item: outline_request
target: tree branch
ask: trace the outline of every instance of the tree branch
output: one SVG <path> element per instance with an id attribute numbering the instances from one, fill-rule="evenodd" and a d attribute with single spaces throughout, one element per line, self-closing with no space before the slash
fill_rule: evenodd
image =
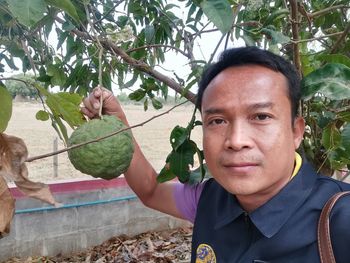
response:
<path id="1" fill-rule="evenodd" d="M 164 75 L 151 67 L 147 64 L 142 61 L 135 59 L 131 57 L 122 49 L 112 41 L 104 38 L 105 39 L 99 39 L 99 41 L 104 48 L 119 56 L 124 62 L 133 67 L 139 70 L 144 73 L 145 73 L 166 84 L 172 89 L 178 93 L 181 94 L 187 99 L 193 103 L 195 103 L 196 98 L 195 94 L 189 91 L 183 94 L 184 90 L 183 86 L 182 86 L 174 80 Z M 84 32 L 80 31 L 74 28 L 71 32 L 82 38 L 87 39 L 94 41 L 97 41 L 88 34 Z"/>
<path id="2" fill-rule="evenodd" d="M 298 10 L 298 1 L 296 0 L 289 0 L 291 11 L 292 34 L 293 38 L 293 61 L 296 68 L 300 76 L 302 75 L 301 68 L 301 63 L 298 43 L 299 39 Z"/>
<path id="3" fill-rule="evenodd" d="M 321 16 L 327 13 L 337 9 L 348 8 L 350 8 L 349 6 L 343 5 L 336 5 L 334 6 L 333 6 L 326 8 L 322 10 L 311 13 L 308 13 L 308 17 L 311 19 L 312 19 L 318 16 Z"/>
<path id="4" fill-rule="evenodd" d="M 332 48 L 330 52 L 330 54 L 332 54 L 336 52 L 345 38 L 347 37 L 350 31 L 350 23 L 348 23 L 347 27 L 345 29 L 342 34 L 338 39 Z"/>

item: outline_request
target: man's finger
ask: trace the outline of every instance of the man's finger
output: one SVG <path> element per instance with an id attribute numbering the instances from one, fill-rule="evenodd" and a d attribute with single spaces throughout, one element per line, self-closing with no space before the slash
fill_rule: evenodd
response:
<path id="1" fill-rule="evenodd" d="M 85 107 L 81 107 L 81 112 L 85 115 L 91 119 L 95 117 L 96 114 L 92 112 L 87 108 Z"/>

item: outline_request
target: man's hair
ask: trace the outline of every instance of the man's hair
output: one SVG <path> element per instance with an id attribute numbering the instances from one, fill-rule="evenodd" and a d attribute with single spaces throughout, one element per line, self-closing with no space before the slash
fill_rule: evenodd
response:
<path id="1" fill-rule="evenodd" d="M 209 65 L 203 73 L 199 85 L 199 89 L 197 95 L 196 107 L 201 111 L 203 93 L 211 81 L 221 72 L 230 67 L 236 67 L 246 65 L 259 65 L 281 73 L 286 77 L 288 84 L 288 94 L 291 104 L 292 122 L 298 114 L 299 101 L 301 96 L 300 91 L 300 78 L 294 66 L 289 62 L 283 58 L 268 51 L 260 49 L 256 47 L 241 47 L 239 48 L 234 48 L 224 51 L 216 63 Z"/>

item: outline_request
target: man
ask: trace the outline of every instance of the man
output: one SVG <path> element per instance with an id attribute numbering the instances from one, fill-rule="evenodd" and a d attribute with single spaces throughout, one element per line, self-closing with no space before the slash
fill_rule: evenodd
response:
<path id="1" fill-rule="evenodd" d="M 203 125 L 203 147 L 206 163 L 213 178 L 193 187 L 174 182 L 157 184 L 156 179 L 157 174 L 145 158 L 136 142 L 133 160 L 125 176 L 128 183 L 145 205 L 168 214 L 194 222 L 192 249 L 192 262 L 321 262 L 318 253 L 316 229 L 319 216 L 323 205 L 334 193 L 350 189 L 349 185 L 319 175 L 295 152 L 302 140 L 305 123 L 297 114 L 300 97 L 300 81 L 294 67 L 282 58 L 269 52 L 252 47 L 227 50 L 223 53 L 218 62 L 210 66 L 203 74 L 199 87 L 197 105 L 201 113 Z M 346 251 L 350 243 L 350 235 L 349 222 L 350 218 L 349 197 L 344 197 L 336 206 L 331 218 L 331 233 L 334 250 L 337 262 L 350 262 L 350 252 Z M 127 124 L 127 120 L 119 104 L 109 91 L 97 89 L 84 101 L 85 107 L 81 110 L 91 118 L 97 114 L 100 96 L 103 97 L 104 113 L 116 115 Z"/>

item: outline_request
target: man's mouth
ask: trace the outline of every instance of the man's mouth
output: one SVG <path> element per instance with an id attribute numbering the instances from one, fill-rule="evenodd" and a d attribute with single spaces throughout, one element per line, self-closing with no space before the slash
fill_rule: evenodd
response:
<path id="1" fill-rule="evenodd" d="M 247 162 L 235 162 L 231 163 L 227 163 L 223 164 L 223 167 L 231 172 L 236 173 L 248 173 L 250 172 L 258 166 L 258 164 L 257 163 Z"/>

